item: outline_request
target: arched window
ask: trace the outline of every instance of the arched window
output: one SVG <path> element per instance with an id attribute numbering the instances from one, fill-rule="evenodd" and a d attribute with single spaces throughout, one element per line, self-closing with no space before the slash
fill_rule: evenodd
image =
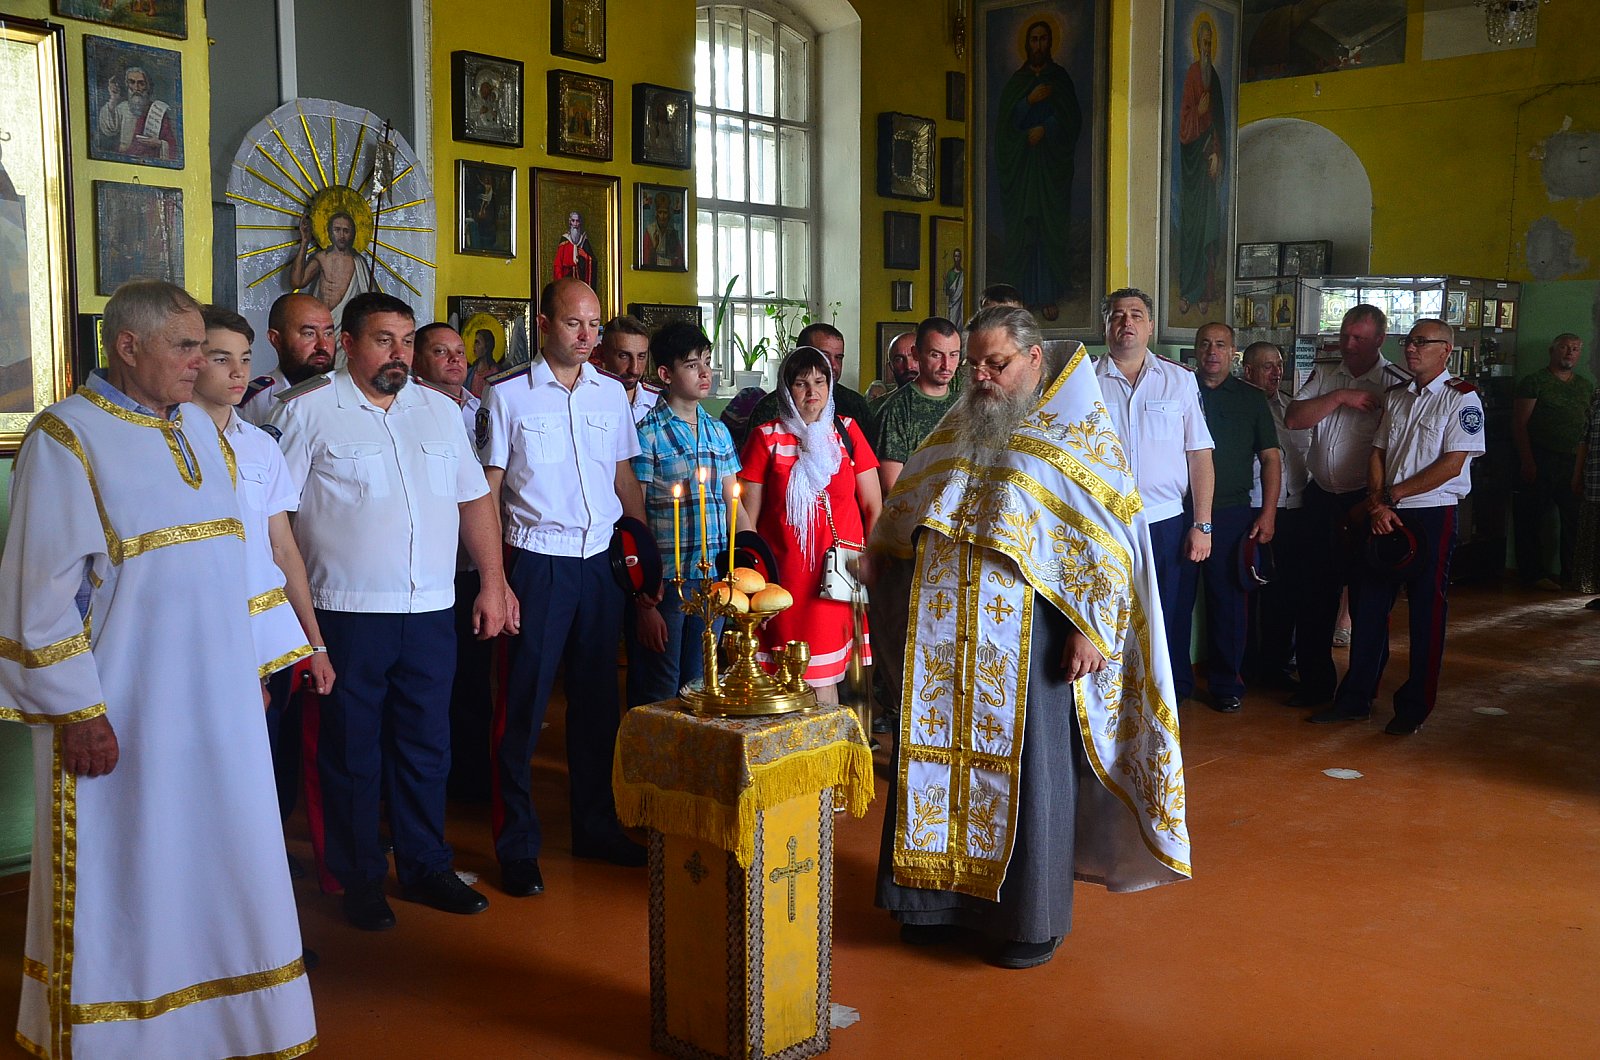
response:
<path id="1" fill-rule="evenodd" d="M 795 320 L 817 293 L 816 136 L 817 95 L 814 89 L 815 38 L 799 18 L 775 5 L 708 5 L 697 9 L 695 162 L 698 212 L 697 293 L 711 331 L 720 305 L 727 300 L 715 357 L 725 391 L 732 387 L 732 372 L 745 369 L 742 353 L 776 337 L 772 312 L 786 313 Z"/>

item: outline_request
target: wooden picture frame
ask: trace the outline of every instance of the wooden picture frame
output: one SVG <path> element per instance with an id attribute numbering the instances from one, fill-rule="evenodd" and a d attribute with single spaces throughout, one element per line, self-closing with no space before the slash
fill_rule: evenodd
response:
<path id="1" fill-rule="evenodd" d="M 536 300 L 546 283 L 571 275 L 588 283 L 598 296 L 603 320 L 614 316 L 620 303 L 620 279 L 622 260 L 620 252 L 619 203 L 620 177 L 535 167 L 532 172 L 531 200 L 531 223 L 533 243 L 532 291 Z M 575 212 L 580 220 L 577 240 L 572 239 L 569 221 Z"/>
<path id="2" fill-rule="evenodd" d="M 896 322 L 879 322 L 875 327 L 876 343 L 876 361 L 878 368 L 878 379 L 891 381 L 894 377 L 889 364 L 888 353 L 889 344 L 902 333 L 910 332 L 914 335 L 920 322 L 910 321 L 900 321 Z"/>
<path id="3" fill-rule="evenodd" d="M 1328 240 L 1286 242 L 1282 244 L 1279 275 L 1288 276 L 1321 277 L 1327 274 L 1332 251 L 1332 242 Z"/>
<path id="4" fill-rule="evenodd" d="M 966 314 L 966 270 L 964 258 L 964 224 L 960 218 L 934 216 L 928 219 L 929 235 L 929 315 L 945 317 L 960 327 L 964 327 Z"/>
<path id="5" fill-rule="evenodd" d="M 966 118 L 967 98 L 967 82 L 965 72 L 950 71 L 946 73 L 946 100 L 945 115 L 947 120 L 965 123 Z"/>
<path id="6" fill-rule="evenodd" d="M 551 54 L 598 63 L 606 61 L 607 14 L 606 0 L 551 0 Z"/>
<path id="7" fill-rule="evenodd" d="M 179 188 L 108 181 L 93 181 L 96 226 L 96 294 L 109 296 L 126 281 L 137 279 L 155 279 L 185 286 L 185 252 L 183 191 Z"/>
<path id="8" fill-rule="evenodd" d="M 1099 342 L 1103 333 L 1098 303 L 1106 290 L 1107 148 L 1112 0 L 973 0 L 972 106 L 967 128 L 974 165 L 969 216 L 973 238 L 968 265 L 970 290 L 1002 282 L 1016 286 L 1047 338 Z M 1028 34 L 1042 22 L 1050 33 L 1044 42 L 1051 64 L 1035 71 L 1029 52 Z M 1013 116 L 1018 105 L 1043 86 L 1050 88 L 1025 129 Z M 1037 144 L 1027 143 L 1034 128 L 1046 129 Z"/>
<path id="9" fill-rule="evenodd" d="M 613 129 L 612 125 L 613 83 L 610 79 L 573 71 L 551 70 L 548 74 L 548 149 L 550 153 L 610 162 L 613 156 Z"/>
<path id="10" fill-rule="evenodd" d="M 67 396 L 84 375 L 75 369 L 75 352 L 83 349 L 77 340 L 75 240 L 68 111 L 68 84 L 65 30 L 61 25 L 7 16 L 0 42 L 0 83 L 21 87 L 6 100 L 6 138 L 1 168 L 9 193 L 0 200 L 0 385 L 0 453 L 14 453 L 33 418 L 47 406 Z"/>
<path id="11" fill-rule="evenodd" d="M 939 140 L 939 201 L 942 206 L 966 207 L 966 142 L 963 138 L 949 137 Z"/>
<path id="12" fill-rule="evenodd" d="M 693 142 L 692 133 L 693 111 L 693 97 L 691 92 L 648 83 L 636 83 L 633 87 L 633 161 L 637 164 L 646 164 L 686 170 L 692 167 Z"/>
<path id="13" fill-rule="evenodd" d="M 689 221 L 687 216 L 688 192 L 687 187 L 635 182 L 634 269 L 649 271 L 688 272 Z"/>
<path id="14" fill-rule="evenodd" d="M 1238 181 L 1237 119 L 1243 14 L 1239 0 L 1166 0 L 1162 141 L 1160 255 L 1156 309 L 1158 341 L 1175 344 L 1194 343 L 1198 327 L 1223 316 L 1231 304 L 1234 281 L 1234 238 Z M 1269 327 L 1276 313 L 1268 306 Z"/>
<path id="15" fill-rule="evenodd" d="M 894 112 L 887 112 L 879 115 L 878 162 L 878 192 L 885 197 L 922 201 L 932 200 L 934 194 L 934 151 L 935 123 L 932 119 Z"/>
<path id="16" fill-rule="evenodd" d="M 1481 325 L 1484 329 L 1497 327 L 1499 300 L 1485 297 L 1481 302 Z M 1469 313 L 1471 308 L 1469 303 Z"/>
<path id="17" fill-rule="evenodd" d="M 1514 329 L 1516 325 L 1517 302 L 1508 299 L 1504 299 L 1499 302 L 1496 317 L 1496 326 L 1501 329 Z"/>
<path id="18" fill-rule="evenodd" d="M 53 0 L 52 7 L 57 16 L 101 24 L 130 31 L 153 34 L 176 39 L 188 39 L 187 8 L 189 0 L 142 0 L 110 4 L 103 0 Z M 8 15 L 6 22 L 12 21 Z"/>
<path id="19" fill-rule="evenodd" d="M 535 347 L 533 304 L 531 299 L 472 296 L 448 296 L 447 301 L 447 321 L 463 337 L 469 364 L 468 387 L 481 394 L 482 384 L 495 373 L 528 361 Z"/>
<path id="20" fill-rule="evenodd" d="M 1473 297 L 1469 297 L 1465 307 L 1463 318 L 1463 326 L 1467 328 L 1479 328 L 1481 319 L 1482 299 Z"/>
<path id="21" fill-rule="evenodd" d="M 920 229 L 921 221 L 919 214 L 899 211 L 884 211 L 884 240 L 883 267 L 887 269 L 915 270 L 921 267 Z"/>
<path id="22" fill-rule="evenodd" d="M 517 168 L 481 161 L 461 159 L 457 162 L 456 198 L 456 253 L 511 259 L 516 257 L 516 239 L 519 217 L 517 206 Z"/>
<path id="23" fill-rule="evenodd" d="M 87 146 L 89 159 L 175 169 L 184 169 L 184 104 L 181 53 L 110 38 L 87 35 L 83 39 L 84 54 Z M 135 93 L 148 98 L 148 103 L 141 103 Z"/>
<path id="24" fill-rule="evenodd" d="M 697 304 L 677 304 L 632 302 L 627 305 L 627 312 L 638 320 L 652 332 L 669 322 L 686 322 L 703 328 L 704 320 L 704 308 Z"/>
<path id="25" fill-rule="evenodd" d="M 457 141 L 485 143 L 520 148 L 524 142 L 524 65 L 521 61 L 468 51 L 453 51 L 451 55 L 452 138 Z"/>
<path id="26" fill-rule="evenodd" d="M 914 308 L 914 293 L 912 280 L 893 280 L 891 284 L 891 312 L 912 312 Z"/>
<path id="27" fill-rule="evenodd" d="M 1281 243 L 1240 243 L 1236 249 L 1235 278 L 1241 279 L 1275 278 L 1280 263 Z"/>

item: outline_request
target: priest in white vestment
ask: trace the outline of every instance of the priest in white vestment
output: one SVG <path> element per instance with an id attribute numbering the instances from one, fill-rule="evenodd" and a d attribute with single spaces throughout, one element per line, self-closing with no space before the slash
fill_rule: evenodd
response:
<path id="1" fill-rule="evenodd" d="M 1113 429 L 1085 350 L 1077 343 L 1044 345 L 1028 311 L 997 306 L 980 312 L 968 327 L 968 379 L 961 398 L 907 462 L 874 531 L 868 567 L 877 604 L 904 616 L 873 633 L 907 640 L 887 649 L 905 660 L 893 805 L 886 816 L 877 901 L 901 922 L 903 940 L 915 944 L 967 941 L 961 928 L 985 938 L 990 960 L 1010 969 L 1048 962 L 1071 927 L 1073 877 L 1123 892 L 1187 878 L 1190 858 L 1177 715 L 1148 533 L 1130 466 Z"/>
<path id="2" fill-rule="evenodd" d="M 0 718 L 33 726 L 36 815 L 18 1040 L 29 1053 L 47 1058 L 301 1056 L 316 1046 L 316 1032 L 277 811 L 249 613 L 244 531 L 235 490 L 235 456 L 210 419 L 188 401 L 203 358 L 204 329 L 198 305 L 177 286 L 140 281 L 121 287 L 106 306 L 103 325 L 110 368 L 94 373 L 79 392 L 40 413 L 24 438 L 13 473 L 10 526 L 0 564 Z"/>

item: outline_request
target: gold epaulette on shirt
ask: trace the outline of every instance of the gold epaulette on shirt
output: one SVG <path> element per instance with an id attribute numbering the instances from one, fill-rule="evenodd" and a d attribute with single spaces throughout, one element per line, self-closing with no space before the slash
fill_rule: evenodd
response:
<path id="1" fill-rule="evenodd" d="M 312 392 L 330 384 L 332 380 L 330 375 L 324 374 L 313 377 L 286 389 L 278 392 L 274 395 L 275 399 L 281 402 L 285 402 Z"/>
<path id="2" fill-rule="evenodd" d="M 524 374 L 531 370 L 531 362 L 525 362 L 516 366 L 501 371 L 490 376 L 487 380 L 488 385 L 496 385 Z"/>

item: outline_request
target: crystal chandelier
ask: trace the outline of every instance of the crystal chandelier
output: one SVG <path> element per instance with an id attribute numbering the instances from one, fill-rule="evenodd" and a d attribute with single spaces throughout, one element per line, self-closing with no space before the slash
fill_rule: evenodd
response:
<path id="1" fill-rule="evenodd" d="M 1518 44 L 1530 39 L 1536 34 L 1539 5 L 1550 0 L 1474 0 L 1475 5 L 1485 9 L 1487 36 L 1494 45 L 1504 46 Z"/>

